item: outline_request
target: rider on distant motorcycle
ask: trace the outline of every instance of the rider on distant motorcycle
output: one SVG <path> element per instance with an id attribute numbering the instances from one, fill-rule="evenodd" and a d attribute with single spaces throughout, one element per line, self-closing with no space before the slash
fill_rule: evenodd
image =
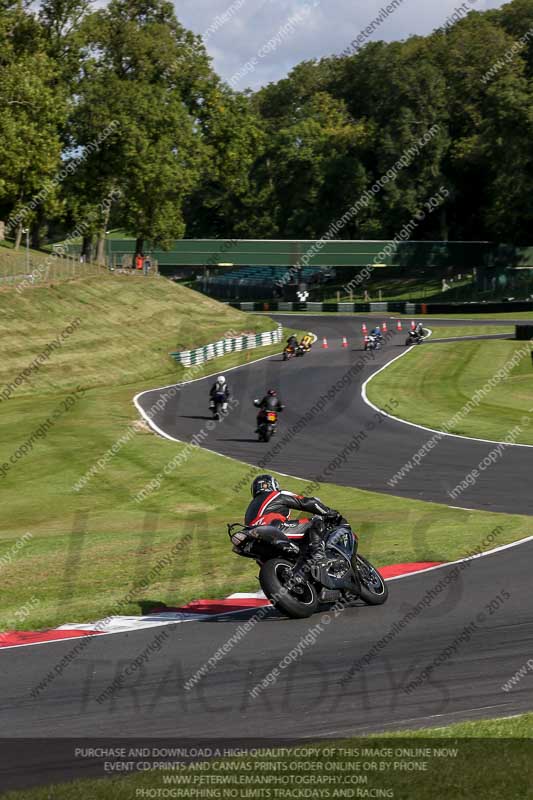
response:
<path id="1" fill-rule="evenodd" d="M 298 345 L 298 341 L 296 336 L 297 335 L 291 334 L 287 340 L 287 347 L 295 349 Z"/>
<path id="2" fill-rule="evenodd" d="M 423 339 L 424 336 L 424 330 L 423 326 L 421 322 L 418 322 L 415 327 L 414 331 L 416 335 Z"/>
<path id="3" fill-rule="evenodd" d="M 264 419 L 266 412 L 271 411 L 280 412 L 284 409 L 284 405 L 281 402 L 277 394 L 277 391 L 273 389 L 269 389 L 261 401 L 254 401 L 254 403 L 259 409 L 257 416 L 257 426 L 259 426 Z"/>
<path id="4" fill-rule="evenodd" d="M 310 350 L 312 345 L 313 340 L 314 336 L 310 333 L 306 333 L 302 338 L 300 345 L 306 352 Z"/>
<path id="5" fill-rule="evenodd" d="M 210 401 L 209 405 L 211 409 L 215 408 L 217 396 L 223 396 L 222 411 L 227 411 L 230 392 L 225 376 L 219 375 L 210 390 Z"/>
<path id="6" fill-rule="evenodd" d="M 382 339 L 382 335 L 381 330 L 379 326 L 377 326 L 371 331 L 371 335 L 375 337 L 380 340 Z"/>
<path id="7" fill-rule="evenodd" d="M 316 558 L 324 557 L 325 553 L 323 537 L 324 527 L 323 516 L 339 524 L 343 517 L 337 512 L 324 505 L 318 498 L 301 496 L 281 489 L 277 480 L 272 475 L 264 474 L 256 477 L 251 486 L 252 500 L 245 514 L 245 526 L 272 525 L 279 527 L 288 538 L 301 541 L 306 539 L 312 556 Z M 314 515 L 311 520 L 288 520 L 292 509 L 300 511 L 306 511 Z"/>

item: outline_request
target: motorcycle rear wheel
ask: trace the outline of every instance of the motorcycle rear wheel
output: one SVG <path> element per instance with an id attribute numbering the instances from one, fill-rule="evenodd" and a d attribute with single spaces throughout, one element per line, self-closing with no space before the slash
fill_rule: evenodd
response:
<path id="1" fill-rule="evenodd" d="M 259 575 L 259 582 L 265 594 L 271 601 L 275 608 L 292 618 L 307 618 L 317 611 L 319 603 L 317 593 L 313 584 L 308 581 L 301 583 L 302 594 L 298 595 L 285 588 L 287 583 L 292 575 L 293 564 L 285 559 L 275 558 L 263 563 Z"/>
<path id="2" fill-rule="evenodd" d="M 262 440 L 265 442 L 269 442 L 273 434 L 273 430 L 272 426 L 268 425 L 265 429 L 262 434 Z"/>
<path id="3" fill-rule="evenodd" d="M 386 602 L 389 593 L 388 586 L 379 573 L 368 560 L 357 554 L 357 569 L 360 586 L 360 597 L 367 605 L 379 605 Z"/>

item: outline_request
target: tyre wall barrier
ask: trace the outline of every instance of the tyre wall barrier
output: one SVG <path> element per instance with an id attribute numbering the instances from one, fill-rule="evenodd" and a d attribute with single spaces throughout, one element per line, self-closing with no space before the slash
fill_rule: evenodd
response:
<path id="1" fill-rule="evenodd" d="M 177 362 L 185 366 L 195 365 L 232 352 L 240 351 L 278 343 L 282 341 L 283 333 L 283 329 L 281 325 L 277 329 L 261 333 L 223 339 L 192 350 L 182 351 L 170 353 L 171 357 Z"/>

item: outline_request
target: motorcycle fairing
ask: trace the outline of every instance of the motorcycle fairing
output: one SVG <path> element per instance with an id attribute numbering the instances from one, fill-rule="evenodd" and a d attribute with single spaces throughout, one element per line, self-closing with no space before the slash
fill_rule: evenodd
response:
<path id="1" fill-rule="evenodd" d="M 314 576 L 322 585 L 328 589 L 350 589 L 357 591 L 358 587 L 358 583 L 352 569 L 351 560 L 355 543 L 355 538 L 350 526 L 346 524 L 340 526 L 327 535 L 325 542 L 326 557 L 329 563 L 322 566 L 313 568 L 315 571 Z M 347 569 L 345 575 L 341 577 L 336 577 L 330 574 L 331 563 L 332 559 L 336 559 L 338 563 L 341 559 L 345 564 Z"/>

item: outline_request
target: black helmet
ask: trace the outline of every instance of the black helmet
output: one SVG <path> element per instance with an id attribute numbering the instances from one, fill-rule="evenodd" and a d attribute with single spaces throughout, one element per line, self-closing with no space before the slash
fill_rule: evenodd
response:
<path id="1" fill-rule="evenodd" d="M 269 389 L 267 392 L 267 395 L 270 396 L 277 396 L 277 391 L 273 389 Z M 266 477 L 271 477 L 269 476 L 268 476 Z"/>
<path id="2" fill-rule="evenodd" d="M 251 486 L 251 493 L 253 498 L 260 493 L 265 492 L 280 491 L 280 486 L 277 480 L 272 475 L 262 474 L 255 478 Z"/>

